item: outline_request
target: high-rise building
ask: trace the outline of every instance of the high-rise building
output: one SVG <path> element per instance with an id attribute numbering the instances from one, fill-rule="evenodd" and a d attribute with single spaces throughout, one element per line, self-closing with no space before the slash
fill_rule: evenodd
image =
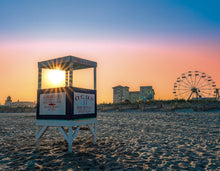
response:
<path id="1" fill-rule="evenodd" d="M 117 103 L 124 102 L 127 100 L 129 100 L 129 87 L 125 86 L 119 86 L 121 85 L 114 87 L 113 88 L 113 103 Z"/>

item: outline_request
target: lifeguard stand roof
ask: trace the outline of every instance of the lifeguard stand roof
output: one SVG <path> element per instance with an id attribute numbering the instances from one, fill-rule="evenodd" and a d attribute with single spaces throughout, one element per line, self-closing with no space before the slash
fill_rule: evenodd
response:
<path id="1" fill-rule="evenodd" d="M 68 71 L 70 69 L 76 70 L 80 69 L 93 68 L 97 66 L 97 63 L 93 61 L 87 60 L 73 56 L 65 56 L 63 57 L 57 58 L 45 61 L 39 62 L 38 63 L 38 68 L 53 69 L 58 69 Z"/>

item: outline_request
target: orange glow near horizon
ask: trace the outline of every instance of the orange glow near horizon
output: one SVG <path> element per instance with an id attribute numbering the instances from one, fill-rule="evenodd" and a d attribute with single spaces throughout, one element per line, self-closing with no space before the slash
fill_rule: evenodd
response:
<path id="1" fill-rule="evenodd" d="M 214 42 L 210 44 L 191 42 L 184 43 L 168 42 L 159 41 L 154 43 L 131 43 L 115 41 L 109 42 L 97 41 L 91 42 L 87 41 L 83 42 L 79 42 L 61 41 L 53 42 L 43 40 L 32 42 L 16 42 L 0 43 L 0 60 L 1 65 L 0 70 L 1 77 L 0 104 L 4 104 L 5 99 L 10 95 L 13 101 L 21 100 L 22 101 L 36 101 L 37 83 L 37 62 L 64 56 L 71 55 L 97 62 L 97 83 L 98 103 L 109 102 L 113 102 L 113 92 L 112 87 L 119 85 L 130 87 L 130 91 L 139 91 L 140 86 L 152 86 L 155 90 L 155 99 L 174 99 L 172 92 L 173 88 L 173 84 L 180 75 L 190 70 L 197 70 L 203 72 L 211 76 L 216 83 L 217 88 L 220 88 L 220 81 L 219 68 L 220 60 L 219 56 L 220 52 L 219 46 L 219 42 Z M 73 86 L 80 87 L 84 85 L 86 86 L 81 88 L 93 88 L 93 75 L 89 71 L 74 71 L 73 82 Z M 65 86 L 65 80 L 58 85 Z M 50 86 L 49 83 L 44 83 Z"/>

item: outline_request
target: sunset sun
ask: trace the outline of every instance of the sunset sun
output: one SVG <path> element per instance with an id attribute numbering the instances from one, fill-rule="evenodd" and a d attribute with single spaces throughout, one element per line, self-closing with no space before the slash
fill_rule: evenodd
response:
<path id="1" fill-rule="evenodd" d="M 65 76 L 65 72 L 60 70 L 50 70 L 48 74 L 49 79 L 51 82 L 52 83 L 55 85 L 56 85 L 64 81 Z"/>

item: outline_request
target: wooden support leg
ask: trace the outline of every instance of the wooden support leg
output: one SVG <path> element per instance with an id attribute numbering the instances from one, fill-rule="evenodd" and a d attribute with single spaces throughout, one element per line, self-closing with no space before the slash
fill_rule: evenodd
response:
<path id="1" fill-rule="evenodd" d="M 78 126 L 75 131 L 72 135 L 72 143 L 75 138 L 80 129 L 80 126 Z"/>
<path id="2" fill-rule="evenodd" d="M 72 127 L 71 125 L 68 130 L 68 152 L 71 153 L 72 153 L 72 130 L 73 132 Z"/>
<path id="3" fill-rule="evenodd" d="M 71 153 L 72 153 L 72 145 L 73 141 L 75 138 L 77 134 L 80 129 L 80 126 L 78 126 L 74 132 L 73 134 L 73 130 L 72 127 L 68 127 L 68 134 L 65 130 L 64 127 L 59 127 L 59 129 L 61 133 L 64 137 L 66 140 L 68 144 L 68 152 Z"/>
<path id="4" fill-rule="evenodd" d="M 48 126 L 42 126 L 44 127 L 38 126 L 36 126 L 36 149 L 40 148 L 39 147 L 39 141 L 40 139 L 44 134 L 47 130 L 48 128 Z"/>
<path id="5" fill-rule="evenodd" d="M 59 129 L 62 135 L 63 135 L 67 142 L 68 142 L 69 139 L 68 138 L 67 132 L 65 131 L 64 127 L 59 127 Z"/>
<path id="6" fill-rule="evenodd" d="M 40 126 L 36 126 L 36 150 L 40 149 L 39 148 L 39 142 L 37 137 L 38 133 L 40 130 Z"/>
<path id="7" fill-rule="evenodd" d="M 94 123 L 94 129 L 95 133 L 94 140 L 94 144 L 98 143 L 97 142 L 96 134 L 97 130 L 97 123 Z"/>
<path id="8" fill-rule="evenodd" d="M 72 144 L 76 136 L 80 129 L 80 126 L 85 125 L 86 125 L 90 128 L 89 129 L 91 132 L 94 139 L 94 143 L 96 144 L 97 138 L 96 140 L 97 119 L 93 120 L 91 120 L 79 122 L 59 121 L 48 121 L 48 123 L 44 121 L 38 120 L 36 122 L 36 149 L 38 149 L 39 145 L 39 141 L 44 134 L 47 130 L 49 126 L 55 127 L 55 125 L 59 129 L 61 133 L 64 137 L 68 144 L 68 152 L 71 153 L 72 153 Z M 69 125 L 65 127 L 64 127 L 65 125 Z"/>
<path id="9" fill-rule="evenodd" d="M 93 129 L 93 124 L 88 124 L 90 131 L 93 135 L 94 139 L 94 144 L 96 144 L 96 123 L 94 123 L 94 127 Z"/>

